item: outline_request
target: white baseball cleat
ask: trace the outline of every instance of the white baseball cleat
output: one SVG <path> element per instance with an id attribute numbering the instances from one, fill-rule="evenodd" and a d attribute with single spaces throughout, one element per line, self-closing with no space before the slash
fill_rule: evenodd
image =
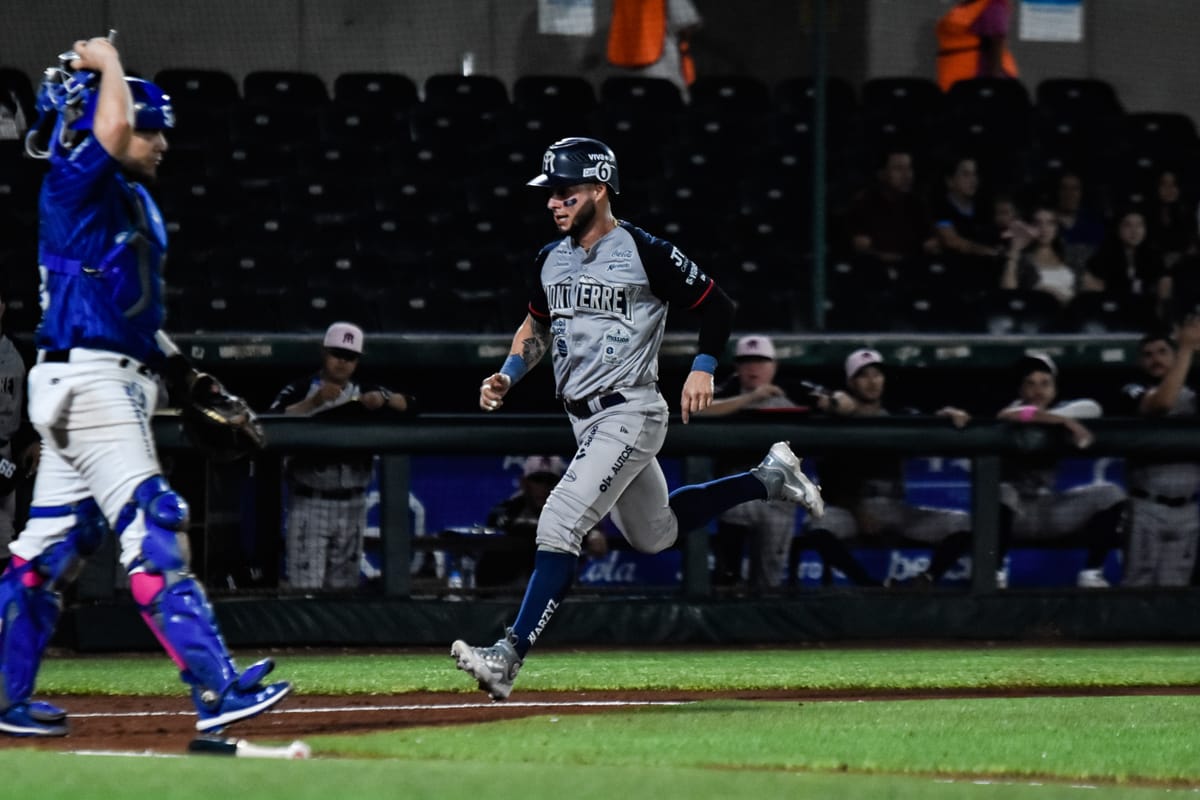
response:
<path id="1" fill-rule="evenodd" d="M 811 481 L 801 470 L 801 459 L 794 454 L 786 441 L 774 443 L 761 463 L 749 471 L 766 486 L 769 500 L 781 499 L 796 503 L 807 509 L 815 519 L 824 515 L 824 502 L 820 492 L 820 487 Z"/>
<path id="2" fill-rule="evenodd" d="M 451 655 L 456 661 L 456 666 L 476 679 L 480 689 L 488 693 L 494 702 L 506 700 L 512 691 L 513 683 L 523 662 L 517 655 L 511 639 L 511 629 L 508 629 L 505 637 L 489 647 L 474 647 L 461 640 L 457 640 L 452 644 Z"/>

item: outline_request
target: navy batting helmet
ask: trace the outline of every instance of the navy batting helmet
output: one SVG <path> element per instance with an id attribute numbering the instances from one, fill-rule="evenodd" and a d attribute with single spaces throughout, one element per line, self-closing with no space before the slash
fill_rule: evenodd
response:
<path id="1" fill-rule="evenodd" d="M 613 151 L 600 140 L 581 137 L 571 137 L 555 142 L 545 151 L 542 161 L 542 173 L 528 182 L 529 186 L 545 187 L 552 186 L 567 186 L 584 183 L 603 183 L 608 185 L 614 193 L 619 194 L 619 183 L 617 163 Z"/>

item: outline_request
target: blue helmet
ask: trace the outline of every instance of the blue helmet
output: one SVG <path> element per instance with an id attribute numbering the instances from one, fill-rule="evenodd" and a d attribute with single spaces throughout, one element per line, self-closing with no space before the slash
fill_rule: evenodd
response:
<path id="1" fill-rule="evenodd" d="M 70 137 L 69 131 L 92 131 L 99 92 L 100 74 L 89 70 L 70 71 L 61 67 L 49 67 L 45 72 L 35 103 L 38 119 L 31 128 L 26 140 L 26 148 L 30 155 L 41 158 L 47 157 L 51 136 L 59 137 L 65 144 Z M 176 123 L 170 97 L 157 85 L 139 78 L 125 77 L 133 100 L 134 128 L 140 131 L 154 131 L 173 128 Z"/>
<path id="2" fill-rule="evenodd" d="M 542 173 L 528 181 L 526 185 L 539 187 L 566 186 L 584 183 L 603 183 L 610 186 L 614 194 L 619 194 L 619 184 L 617 164 L 613 151 L 604 143 L 596 139 L 580 137 L 571 137 L 554 142 L 543 154 Z"/>

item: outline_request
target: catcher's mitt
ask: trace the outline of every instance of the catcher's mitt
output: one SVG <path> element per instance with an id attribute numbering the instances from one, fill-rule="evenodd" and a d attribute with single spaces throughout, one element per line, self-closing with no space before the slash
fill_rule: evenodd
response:
<path id="1" fill-rule="evenodd" d="M 243 399 L 231 394 L 211 375 L 198 372 L 188 387 L 188 395 L 181 414 L 185 433 L 193 445 L 203 450 L 211 460 L 231 461 L 265 447 L 266 437 L 259 420 Z"/>

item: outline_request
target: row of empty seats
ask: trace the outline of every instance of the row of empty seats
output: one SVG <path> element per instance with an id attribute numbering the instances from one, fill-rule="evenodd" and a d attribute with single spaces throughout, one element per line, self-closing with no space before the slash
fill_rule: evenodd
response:
<path id="1" fill-rule="evenodd" d="M 154 190 L 172 238 L 168 283 L 177 330 L 321 329 L 321 312 L 356 296 L 369 328 L 511 329 L 511 288 L 540 243 L 553 237 L 540 193 L 524 191 L 547 142 L 567 133 L 599 135 L 615 147 L 623 174 L 617 213 L 676 242 L 738 297 L 742 316 L 773 330 L 802 330 L 812 325 L 809 254 L 814 85 L 803 77 L 768 84 L 746 76 L 703 76 L 685 97 L 667 80 L 611 77 L 596 88 L 578 76 L 524 76 L 509 89 L 494 76 L 432 76 L 420 85 L 403 75 L 356 73 L 337 76 L 330 93 L 319 76 L 304 73 L 252 72 L 240 84 L 228 73 L 177 69 L 154 76 L 173 95 L 182 119 Z M 873 178 L 872 147 L 904 144 L 927 158 L 917 165 L 936 186 L 931 153 L 972 152 L 985 164 L 985 182 L 995 175 L 1023 185 L 1091 158 L 1103 160 L 1106 180 L 1131 199 L 1144 192 L 1155 170 L 1195 155 L 1196 133 L 1190 119 L 1178 114 L 1125 114 L 1111 86 L 1096 80 L 1050 80 L 1039 84 L 1033 97 L 1019 82 L 987 79 L 960 82 L 947 94 L 923 78 L 878 78 L 855 88 L 835 78 L 825 86 L 830 149 L 827 170 L 832 211 Z M 861 274 L 859 265 L 835 259 L 827 271 L 827 325 L 835 330 L 1021 331 L 1137 329 L 1140 317 L 1110 297 L 1095 309 L 1060 309 L 997 291 L 994 275 L 962 281 L 931 260 L 928 273 L 902 282 Z M 19 142 L 0 142 L 0 218 L 9 234 L 0 244 L 0 265 L 19 296 L 9 324 L 35 319 L 36 188 L 46 164 L 21 158 Z M 997 302 L 1002 293 L 1008 306 L 991 315 L 962 314 L 969 303 Z M 18 72 L 0 69 L 0 84 L 25 80 Z M 283 302 L 298 286 L 310 287 L 310 297 Z"/>

